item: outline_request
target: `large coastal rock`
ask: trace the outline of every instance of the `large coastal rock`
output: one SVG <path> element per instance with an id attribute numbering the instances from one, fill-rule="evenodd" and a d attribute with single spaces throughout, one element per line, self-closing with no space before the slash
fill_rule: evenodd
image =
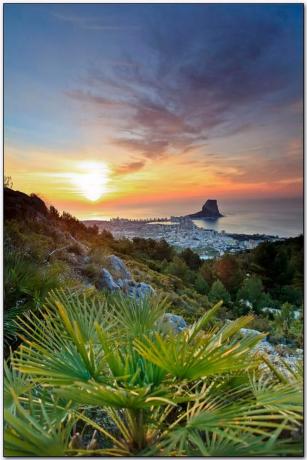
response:
<path id="1" fill-rule="evenodd" d="M 216 219 L 223 216 L 219 211 L 217 201 L 218 200 L 208 199 L 202 208 L 202 210 L 196 213 L 188 215 L 187 217 L 194 218 L 205 218 Z"/>
<path id="2" fill-rule="evenodd" d="M 154 290 L 149 284 L 142 282 L 137 282 L 132 279 L 132 276 L 122 259 L 114 255 L 112 255 L 107 257 L 106 264 L 109 269 L 105 268 L 102 268 L 97 285 L 98 289 L 105 289 L 111 292 L 120 291 L 129 297 L 137 299 L 143 299 L 155 293 Z"/>

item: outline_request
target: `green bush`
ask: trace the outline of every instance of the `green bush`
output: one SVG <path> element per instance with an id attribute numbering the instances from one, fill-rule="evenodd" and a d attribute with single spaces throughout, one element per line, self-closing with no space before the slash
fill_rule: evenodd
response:
<path id="1" fill-rule="evenodd" d="M 230 301 L 230 295 L 220 280 L 216 280 L 212 285 L 208 295 L 209 300 L 211 303 L 215 303 L 221 300 L 227 305 Z"/>

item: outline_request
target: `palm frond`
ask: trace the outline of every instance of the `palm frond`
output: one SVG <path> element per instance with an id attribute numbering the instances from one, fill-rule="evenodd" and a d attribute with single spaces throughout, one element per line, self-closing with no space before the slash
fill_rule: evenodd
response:
<path id="1" fill-rule="evenodd" d="M 29 379 L 27 375 L 21 373 L 13 368 L 4 360 L 4 369 L 3 390 L 3 394 L 4 408 L 14 414 L 16 411 L 16 405 L 15 403 L 17 398 L 25 394 L 33 387 L 33 383 Z"/>
<path id="2" fill-rule="evenodd" d="M 140 299 L 123 297 L 123 295 L 116 295 L 113 297 L 114 307 L 114 316 L 118 322 L 118 325 L 124 333 L 131 337 L 137 337 L 155 329 L 156 322 L 162 317 L 168 306 L 168 302 L 167 298 L 161 298 L 161 296 L 149 297 L 148 296 Z"/>
<path id="3" fill-rule="evenodd" d="M 247 336 L 240 340 L 239 336 L 232 338 L 248 320 L 250 322 L 250 317 L 244 317 L 232 323 L 230 327 L 222 328 L 219 332 L 203 334 L 200 331 L 192 338 L 184 332 L 176 335 L 170 335 L 166 337 L 156 333 L 152 338 L 147 336 L 141 339 L 134 339 L 134 346 L 138 353 L 146 359 L 152 362 L 174 376 L 180 378 L 195 379 L 207 376 L 222 374 L 222 373 L 247 369 L 251 366 L 250 354 L 249 353 L 252 349 L 264 336 Z"/>
<path id="4" fill-rule="evenodd" d="M 281 374 L 267 359 L 271 372 L 264 368 L 263 363 L 266 357 L 253 353 L 253 348 L 264 336 L 241 335 L 239 330 L 251 321 L 251 316 L 241 318 L 221 328 L 212 325 L 211 321 L 220 305 L 218 304 L 191 327 L 177 334 L 159 332 L 158 319 L 165 310 L 166 301 L 145 301 L 137 305 L 133 300 L 115 297 L 95 299 L 82 294 L 59 291 L 51 294 L 45 306 L 36 313 L 27 313 L 19 318 L 20 336 L 24 341 L 6 365 L 6 428 L 5 439 L 7 455 L 39 456 L 44 455 L 100 455 L 117 456 L 140 455 L 205 455 L 230 454 L 231 450 L 237 455 L 263 455 L 300 452 L 300 433 L 302 418 L 302 370 L 300 365 Z M 106 447 L 94 449 L 96 443 L 78 445 L 70 440 L 71 424 L 76 420 L 90 429 L 95 430 L 107 441 Z M 112 423 L 112 431 L 91 416 L 97 407 Z M 290 442 L 291 437 L 299 441 Z"/>
<path id="5" fill-rule="evenodd" d="M 9 410 L 5 409 L 4 414 L 6 425 L 6 429 L 4 433 L 4 452 L 5 456 L 64 456 L 69 440 L 73 421 L 71 420 L 64 424 L 60 422 L 55 422 L 48 414 L 41 400 L 39 410 L 34 414 L 31 408 L 28 410 L 24 409 L 18 401 L 17 396 L 13 395 L 15 399 L 16 409 L 16 414 L 12 414 Z"/>

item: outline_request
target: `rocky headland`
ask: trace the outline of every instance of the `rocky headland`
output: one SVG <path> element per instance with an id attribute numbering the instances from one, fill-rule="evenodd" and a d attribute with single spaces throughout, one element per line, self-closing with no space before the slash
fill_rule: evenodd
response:
<path id="1" fill-rule="evenodd" d="M 188 215 L 187 217 L 194 218 L 203 218 L 218 219 L 216 218 L 224 217 L 220 212 L 218 207 L 217 200 L 212 199 L 208 199 L 204 205 L 203 204 L 202 210 L 193 214 Z"/>

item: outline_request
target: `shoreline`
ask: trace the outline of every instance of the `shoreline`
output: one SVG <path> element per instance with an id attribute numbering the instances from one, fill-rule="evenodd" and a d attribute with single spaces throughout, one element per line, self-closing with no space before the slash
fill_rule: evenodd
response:
<path id="1" fill-rule="evenodd" d="M 114 218 L 109 220 L 97 219 L 91 219 L 81 220 L 81 222 L 88 226 L 92 226 L 97 225 L 98 227 L 101 225 L 108 227 L 115 226 L 116 224 L 129 225 L 127 226 L 148 225 L 146 224 L 155 225 L 178 225 L 186 217 L 182 217 L 176 218 L 172 217 L 170 218 L 153 218 L 136 219 L 118 218 Z M 195 224 L 194 219 L 188 219 L 198 228 L 203 231 L 210 232 L 215 232 L 222 236 L 230 237 L 234 239 L 239 241 L 252 240 L 283 240 L 300 236 L 301 233 L 291 236 L 284 236 L 262 233 L 239 233 L 223 230 L 218 230 L 209 228 L 205 228 L 199 227 Z"/>

